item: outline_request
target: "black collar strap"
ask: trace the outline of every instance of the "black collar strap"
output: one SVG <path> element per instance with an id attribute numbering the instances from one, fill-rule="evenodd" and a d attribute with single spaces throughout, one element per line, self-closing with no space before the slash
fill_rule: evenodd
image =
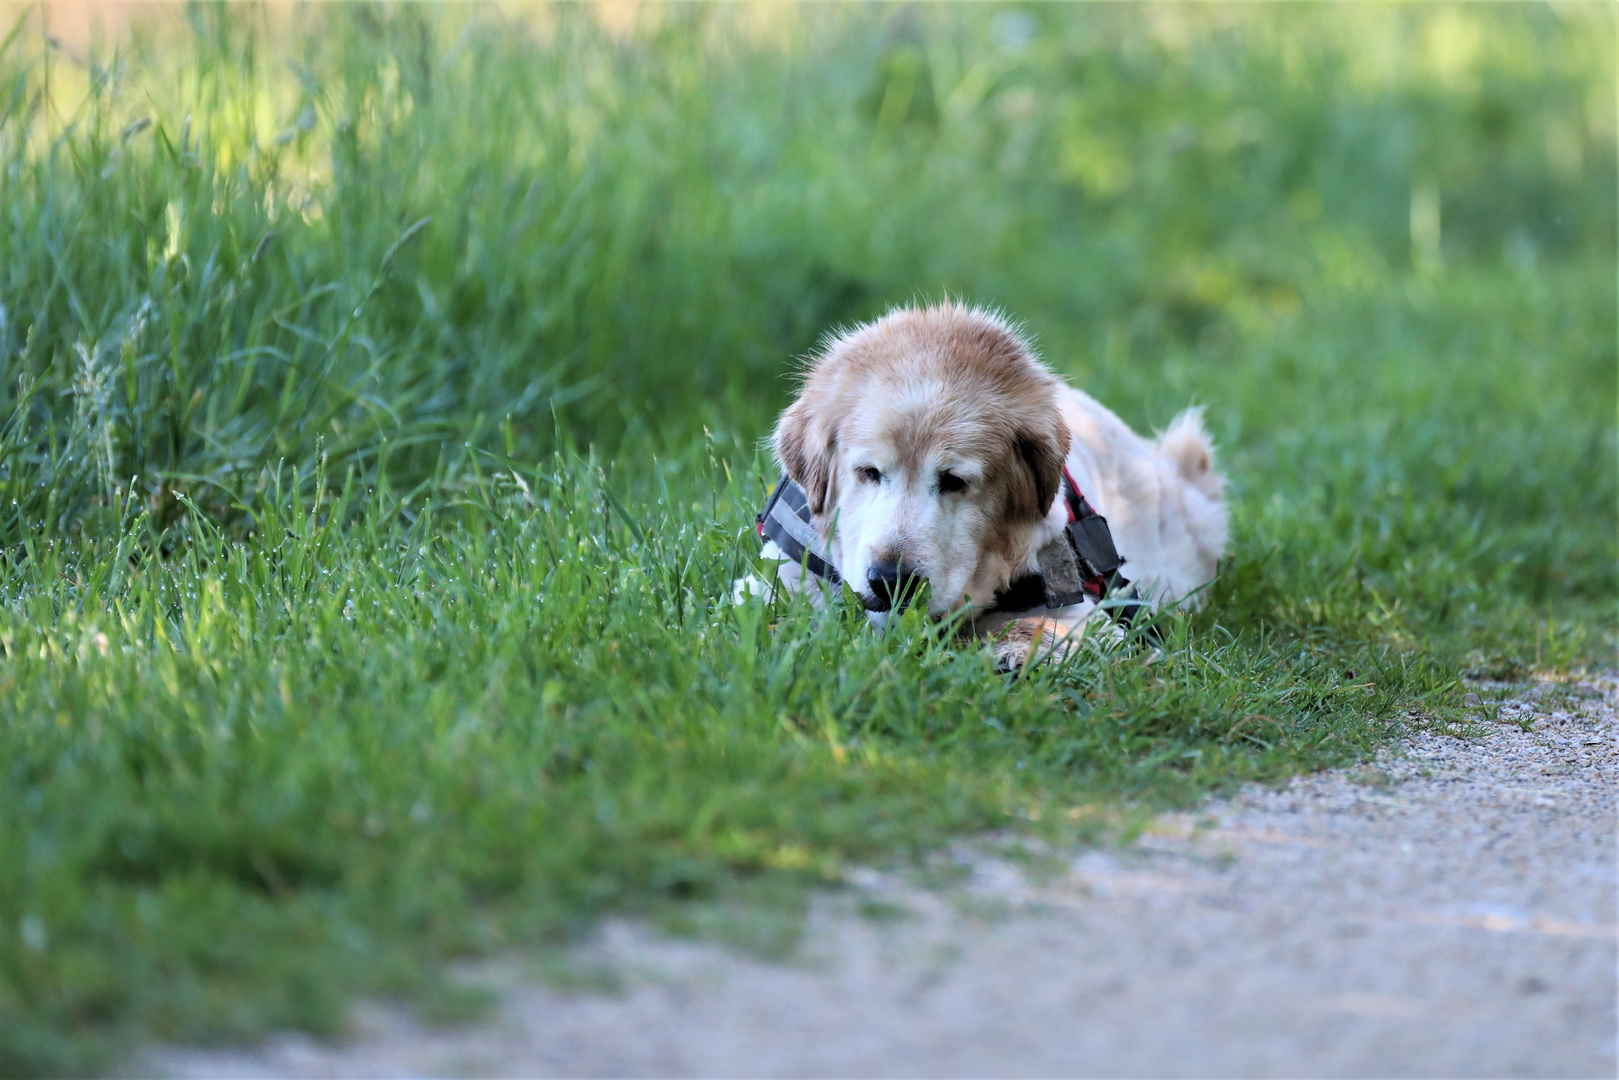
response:
<path id="1" fill-rule="evenodd" d="M 1065 468 L 1063 472 L 1061 494 L 1068 516 L 1063 535 L 1049 542 L 1036 556 L 1040 570 L 1015 580 L 995 595 L 995 605 L 986 613 L 1012 614 L 1072 605 L 1089 598 L 1103 604 L 1112 616 L 1124 626 L 1129 626 L 1146 605 L 1119 571 L 1125 560 L 1117 554 L 1106 520 L 1090 506 Z M 756 521 L 759 538 L 775 543 L 788 560 L 802 564 L 809 572 L 836 585 L 843 580 L 816 532 L 805 494 L 796 482 L 783 475 Z"/>

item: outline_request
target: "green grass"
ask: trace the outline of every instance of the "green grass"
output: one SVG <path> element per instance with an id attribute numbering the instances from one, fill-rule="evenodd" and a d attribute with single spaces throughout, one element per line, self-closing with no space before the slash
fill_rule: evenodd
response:
<path id="1" fill-rule="evenodd" d="M 355 994 L 400 995 L 445 1018 L 470 1005 L 440 974 L 447 959 L 564 943 L 608 911 L 715 932 L 714 911 L 785 911 L 851 863 L 913 858 L 974 830 L 1016 828 L 1071 839 L 1247 781 L 1357 761 L 1413 722 L 1463 730 L 1459 682 L 1612 664 L 1615 583 L 1614 19 L 1610 7 L 670 8 L 634 32 L 606 31 L 588 9 L 552 8 L 524 21 L 470 8 L 335 6 L 296 32 L 271 12 L 198 5 L 116 47 L 48 46 L 34 14 L 0 52 L 0 1008 L 0 1073 L 93 1072 L 142 1039 L 235 1040 L 290 1026 L 331 1033 Z M 1235 541 L 1203 612 L 1168 617 L 1163 654 L 1086 655 L 1013 681 L 911 616 L 880 636 L 856 612 L 724 603 L 756 552 L 751 519 L 774 476 L 756 445 L 788 394 L 791 362 L 831 325 L 947 290 L 1023 318 L 1053 366 L 1145 428 L 1202 401 L 1231 475 Z"/>

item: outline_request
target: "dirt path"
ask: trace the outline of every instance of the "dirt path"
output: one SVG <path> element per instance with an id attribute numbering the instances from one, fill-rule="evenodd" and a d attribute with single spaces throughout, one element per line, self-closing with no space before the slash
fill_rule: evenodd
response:
<path id="1" fill-rule="evenodd" d="M 1374 768 L 1306 777 L 1279 791 L 1251 790 L 1196 815 L 1167 818 L 1132 850 L 1080 853 L 1039 879 L 986 855 L 963 855 L 971 873 L 962 885 L 931 893 L 885 875 L 867 874 L 859 892 L 816 902 L 804 959 L 789 965 L 763 963 L 620 923 L 606 927 L 587 957 L 626 974 L 620 994 L 565 993 L 513 978 L 492 1023 L 458 1032 L 424 1029 L 394 1010 L 361 1009 L 352 1042 L 332 1048 L 289 1036 L 250 1052 L 165 1051 L 145 1059 L 140 1071 L 189 1076 L 563 1075 L 948 1076 L 962 1075 L 1615 1076 L 1616 1065 L 1616 780 L 1619 776 L 1619 683 L 1610 678 L 1563 692 L 1540 686 L 1505 708 L 1483 740 L 1421 736 Z M 875 896 L 910 913 L 894 920 L 860 916 Z"/>

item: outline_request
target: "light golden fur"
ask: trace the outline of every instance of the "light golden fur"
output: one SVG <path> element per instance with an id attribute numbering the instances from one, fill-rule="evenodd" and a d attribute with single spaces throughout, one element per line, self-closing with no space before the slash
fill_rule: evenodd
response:
<path id="1" fill-rule="evenodd" d="M 1095 400 L 1065 385 L 1039 362 L 1027 341 L 996 314 L 947 302 L 901 309 L 829 340 L 809 366 L 799 396 L 779 420 L 773 441 L 781 466 L 807 493 L 816 526 L 849 586 L 874 606 L 867 570 L 896 562 L 925 576 L 930 586 L 929 612 L 938 617 L 967 603 L 985 611 L 1008 582 L 1037 568 L 1035 552 L 1061 533 L 1067 517 L 1058 493 L 1064 465 L 1093 506 L 1108 519 L 1127 574 L 1154 605 L 1180 600 L 1211 579 L 1227 538 L 1226 512 L 1212 444 L 1195 409 L 1183 412 L 1155 442 L 1141 438 Z M 1038 613 L 998 632 L 997 651 L 1007 663 L 1022 663 L 1085 622 L 1096 608 L 1087 603 Z"/>

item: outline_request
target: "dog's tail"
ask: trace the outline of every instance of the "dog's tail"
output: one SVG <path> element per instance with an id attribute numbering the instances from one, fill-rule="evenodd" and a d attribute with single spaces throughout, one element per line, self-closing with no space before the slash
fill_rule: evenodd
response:
<path id="1" fill-rule="evenodd" d="M 1172 462 L 1183 479 L 1212 499 L 1222 498 L 1225 480 L 1215 467 L 1215 449 L 1211 438 L 1204 427 L 1202 407 L 1193 406 L 1181 412 L 1156 439 L 1157 449 Z"/>

